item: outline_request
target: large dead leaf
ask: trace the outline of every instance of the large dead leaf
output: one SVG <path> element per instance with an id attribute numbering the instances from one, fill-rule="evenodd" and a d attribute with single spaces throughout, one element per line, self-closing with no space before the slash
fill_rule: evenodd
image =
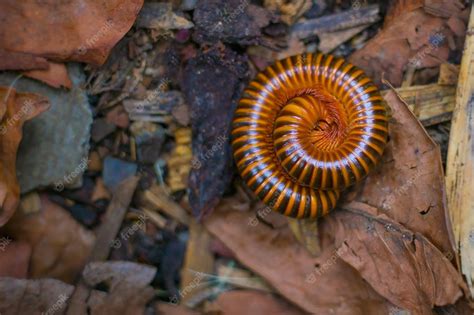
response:
<path id="1" fill-rule="evenodd" d="M 452 241 L 452 235 L 447 218 L 444 177 L 440 151 L 439 147 L 429 136 L 421 124 L 395 93 L 390 91 L 385 98 L 392 112 L 389 128 L 390 139 L 379 167 L 371 173 L 365 181 L 355 187 L 355 196 L 348 196 L 348 200 L 355 200 L 366 203 L 378 209 L 382 213 L 414 232 L 421 233 L 447 256 L 454 257 L 454 247 Z"/>
<path id="2" fill-rule="evenodd" d="M 351 62 L 365 70 L 376 82 L 380 84 L 383 73 L 392 84 L 397 86 L 401 85 L 404 71 L 410 65 L 416 68 L 434 67 L 446 61 L 451 50 L 462 47 L 463 46 L 453 47 L 455 34 L 449 29 L 446 18 L 438 17 L 427 13 L 423 8 L 419 8 L 418 2 L 414 2 L 409 5 L 397 5 L 389 15 L 389 19 L 380 33 L 373 38 L 361 49 L 355 52 L 350 58 Z M 450 17 L 462 16 L 462 9 L 452 11 Z"/>
<path id="3" fill-rule="evenodd" d="M 143 4 L 143 0 L 88 0 L 48 1 L 26 0 L 22 1 L 10 0 L 2 0 L 0 4 L 0 18 L 2 25 L 0 32 L 0 50 L 4 50 L 17 60 L 25 60 L 23 67 L 33 69 L 30 64 L 36 60 L 39 68 L 44 65 L 44 60 L 32 58 L 38 57 L 56 61 L 79 61 L 99 65 L 103 64 L 112 48 L 132 26 L 140 9 Z M 3 60 L 3 63 L 10 65 L 10 70 L 13 63 Z"/>
<path id="4" fill-rule="evenodd" d="M 443 254 L 421 234 L 412 232 L 384 215 L 377 215 L 376 209 L 361 203 L 354 202 L 343 207 L 351 210 L 339 210 L 325 220 L 326 228 L 331 230 L 335 237 L 335 246 L 341 247 L 340 256 L 343 260 L 359 271 L 362 276 L 376 291 L 401 308 L 410 310 L 415 314 L 431 314 L 432 307 L 450 304 L 454 304 L 467 288 L 460 274 Z"/>
<path id="5" fill-rule="evenodd" d="M 29 263 L 31 254 L 31 247 L 28 243 L 24 242 L 12 242 L 10 238 L 2 237 L 0 239 L 0 277 L 27 278 L 28 272 Z"/>
<path id="6" fill-rule="evenodd" d="M 4 232 L 14 239 L 28 242 L 33 247 L 30 268 L 30 275 L 33 278 L 44 277 L 51 277 L 60 279 L 66 282 L 73 282 L 78 274 L 84 266 L 93 246 L 95 238 L 92 232 L 85 229 L 73 219 L 71 215 L 64 209 L 48 200 L 46 196 L 41 196 L 41 210 L 36 213 L 26 213 L 22 210 L 17 211 L 10 221 L 4 228 Z"/>
<path id="7" fill-rule="evenodd" d="M 19 195 L 20 191 L 16 174 L 16 158 L 19 145 L 22 138 L 22 129 L 24 122 L 38 115 L 42 112 L 49 108 L 49 103 L 46 98 L 36 94 L 28 93 L 19 93 L 13 88 L 0 87 L 0 226 L 4 225 L 14 213 L 19 203 Z"/>
<path id="8" fill-rule="evenodd" d="M 335 247 L 327 247 L 320 257 L 314 258 L 300 244 L 294 237 L 287 225 L 283 225 L 273 228 L 266 224 L 252 224 L 256 221 L 254 212 L 230 210 L 231 206 L 237 202 L 234 198 L 223 201 L 212 215 L 204 222 L 209 231 L 222 241 L 235 255 L 239 261 L 261 276 L 285 297 L 306 311 L 315 314 L 387 314 L 391 304 L 387 302 L 379 295 L 349 266 L 339 258 Z M 265 219 L 272 215 L 266 212 Z M 260 203 L 254 210 L 262 208 Z"/>
<path id="9" fill-rule="evenodd" d="M 303 311 L 293 306 L 282 300 L 280 300 L 270 294 L 268 294 L 256 291 L 246 290 L 242 290 L 238 291 L 231 291 L 222 293 L 209 307 L 210 311 L 214 311 L 218 313 L 229 315 L 254 314 L 275 314 L 298 315 L 306 314 Z"/>

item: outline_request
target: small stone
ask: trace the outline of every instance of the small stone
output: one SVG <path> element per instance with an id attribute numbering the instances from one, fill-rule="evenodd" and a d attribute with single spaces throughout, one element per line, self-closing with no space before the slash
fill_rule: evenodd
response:
<path id="1" fill-rule="evenodd" d="M 114 124 L 107 122 L 107 120 L 103 118 L 99 118 L 99 119 L 94 120 L 91 133 L 92 133 L 92 140 L 97 143 L 99 142 L 112 133 L 116 130 L 116 126 Z"/>
<path id="2" fill-rule="evenodd" d="M 105 186 L 110 190 L 108 191 L 114 192 L 119 183 L 125 179 L 136 174 L 137 170 L 137 166 L 135 163 L 129 162 L 123 160 L 108 156 L 104 161 L 103 178 Z"/>

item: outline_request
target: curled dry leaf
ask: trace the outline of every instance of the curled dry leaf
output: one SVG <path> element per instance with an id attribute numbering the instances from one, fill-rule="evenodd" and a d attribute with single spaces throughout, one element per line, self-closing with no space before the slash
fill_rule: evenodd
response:
<path id="1" fill-rule="evenodd" d="M 305 314 L 303 311 L 283 301 L 276 298 L 270 294 L 268 294 L 256 291 L 246 290 L 240 291 L 231 291 L 222 293 L 210 306 L 210 310 L 219 313 L 229 315 L 254 314 L 274 314 L 297 315 Z"/>
<path id="2" fill-rule="evenodd" d="M 100 65 L 104 63 L 111 49 L 124 35 L 132 26 L 143 4 L 143 0 L 99 0 L 45 1 L 27 0 L 23 1 L 9 0 L 0 1 L 0 18 L 2 25 L 0 32 L 0 50 L 4 50 L 17 60 L 25 60 L 24 62 L 32 70 L 31 63 L 37 61 L 38 68 L 44 65 L 44 60 L 33 59 L 37 57 L 55 61 L 77 61 Z M 2 61 L 11 66 L 13 62 Z"/>
<path id="3" fill-rule="evenodd" d="M 28 270 L 31 253 L 31 247 L 28 243 L 24 242 L 12 242 L 10 238 L 2 237 L 0 240 L 0 277 L 27 278 L 28 274 Z"/>
<path id="4" fill-rule="evenodd" d="M 46 196 L 41 196 L 41 209 L 38 213 L 29 214 L 25 213 L 21 210 L 17 211 L 12 218 L 4 228 L 4 232 L 16 240 L 24 241 L 28 243 L 32 246 L 32 255 L 30 265 L 30 276 L 33 278 L 46 277 L 53 277 L 68 282 L 73 282 L 76 278 L 77 274 L 82 270 L 91 251 L 95 238 L 92 232 L 85 229 L 73 219 L 71 215 L 64 209 L 48 200 Z"/>
<path id="5" fill-rule="evenodd" d="M 19 198 L 20 190 L 16 174 L 16 161 L 18 148 L 22 137 L 22 130 L 24 122 L 33 118 L 49 108 L 49 102 L 45 97 L 31 93 L 18 93 L 14 88 L 0 87 L 0 226 L 4 225 L 14 213 L 19 203 Z"/>
<path id="6" fill-rule="evenodd" d="M 392 115 L 390 122 L 390 138 L 382 160 L 378 167 L 372 172 L 364 182 L 356 186 L 354 196 L 348 196 L 347 200 L 355 200 L 366 203 L 378 209 L 382 213 L 414 232 L 422 234 L 448 257 L 454 258 L 454 247 L 452 241 L 452 236 L 447 219 L 444 177 L 439 146 L 430 138 L 421 124 L 407 107 L 394 92 L 390 91 L 385 98 L 391 109 Z"/>
<path id="7" fill-rule="evenodd" d="M 7 315 L 27 314 L 36 315 L 52 313 L 59 315 L 64 314 L 68 299 L 73 291 L 74 287 L 57 280 L 52 279 L 30 280 L 26 280 L 10 278 L 0 278 L 0 313 Z"/>
<path id="8" fill-rule="evenodd" d="M 415 314 L 432 314 L 432 307 L 450 304 L 454 304 L 467 288 L 460 274 L 443 254 L 421 234 L 411 232 L 396 222 L 383 215 L 377 215 L 377 210 L 365 204 L 355 202 L 342 206 L 350 211 L 340 210 L 336 211 L 324 222 L 335 236 L 335 246 L 342 248 L 339 252 L 342 259 L 360 272 L 362 276 L 375 290 L 397 306 L 409 310 Z"/>
<path id="9" fill-rule="evenodd" d="M 233 199 L 223 201 L 209 217 L 203 222 L 209 231 L 224 243 L 235 255 L 240 262 L 261 276 L 285 297 L 305 311 L 314 314 L 345 314 L 349 315 L 376 314 L 387 314 L 391 304 L 374 291 L 359 275 L 356 271 L 340 259 L 338 252 L 335 247 L 329 246 L 323 251 L 320 257 L 314 258 L 294 237 L 287 225 L 273 228 L 256 220 L 253 212 L 230 210 L 230 204 L 238 202 Z M 261 209 L 263 205 L 259 204 L 252 210 Z"/>
<path id="10" fill-rule="evenodd" d="M 376 83 L 380 83 L 383 74 L 394 86 L 400 86 L 403 78 L 403 73 L 409 65 L 414 68 L 435 67 L 446 61 L 451 50 L 460 49 L 461 45 L 455 46 L 456 37 L 447 24 L 447 19 L 429 14 L 415 2 L 409 6 L 402 6 L 391 13 L 387 22 L 381 32 L 372 39 L 361 49 L 357 51 L 350 57 L 350 61 L 363 69 L 374 79 Z M 452 11 L 452 16 L 462 15 L 462 10 Z"/>

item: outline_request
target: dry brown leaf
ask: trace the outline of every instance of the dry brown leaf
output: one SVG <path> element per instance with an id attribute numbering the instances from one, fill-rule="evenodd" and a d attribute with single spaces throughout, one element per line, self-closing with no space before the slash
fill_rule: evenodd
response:
<path id="1" fill-rule="evenodd" d="M 12 218 L 4 228 L 4 232 L 16 240 L 24 241 L 30 244 L 33 248 L 30 268 L 30 274 L 31 278 L 48 277 L 56 278 L 67 282 L 72 283 L 84 266 L 94 244 L 95 235 L 78 224 L 67 211 L 50 201 L 43 195 L 41 199 L 42 208 L 40 212 L 32 214 L 26 214 L 22 211 L 17 211 Z"/>
<path id="2" fill-rule="evenodd" d="M 386 15 L 384 19 L 384 27 L 387 27 L 395 21 L 399 17 L 406 13 L 414 10 L 423 7 L 425 0 L 394 0 L 390 2 L 388 10 Z"/>
<path id="3" fill-rule="evenodd" d="M 410 66 L 417 68 L 434 67 L 446 61 L 451 50 L 461 47 L 452 47 L 456 37 L 447 25 L 447 19 L 428 14 L 423 8 L 409 10 L 417 7 L 416 5 L 402 8 L 400 12 L 391 13 L 395 17 L 389 20 L 387 25 L 361 49 L 352 54 L 350 58 L 351 62 L 365 70 L 367 74 L 373 78 L 379 84 L 383 75 L 395 86 L 400 86 L 403 78 L 403 72 Z M 458 14 L 463 13 L 459 10 Z"/>
<path id="4" fill-rule="evenodd" d="M 20 60 L 26 57 L 31 61 L 32 56 L 40 57 L 55 61 L 77 61 L 100 65 L 104 63 L 111 49 L 124 35 L 132 26 L 140 9 L 143 4 L 143 0 L 98 0 L 45 1 L 27 0 L 23 1 L 9 0 L 0 1 L 0 18 L 2 25 L 0 32 L 0 49 L 10 53 L 17 53 L 14 57 Z"/>
<path id="5" fill-rule="evenodd" d="M 18 206 L 20 189 L 16 175 L 16 157 L 19 145 L 22 138 L 22 129 L 24 122 L 33 118 L 49 108 L 50 104 L 46 98 L 37 94 L 27 93 L 19 93 L 13 88 L 0 87 L 0 226 L 4 225 L 14 213 Z"/>
<path id="6" fill-rule="evenodd" d="M 356 200 L 370 205 L 378 209 L 382 213 L 414 232 L 421 233 L 447 256 L 454 257 L 452 237 L 447 219 L 447 215 L 443 169 L 439 147 L 429 136 L 421 124 L 407 107 L 394 92 L 390 91 L 386 94 L 385 98 L 391 109 L 392 115 L 389 126 L 390 138 L 382 160 L 377 169 L 372 172 L 365 181 L 355 187 L 356 196 L 348 196 L 348 200 Z"/>
<path id="7" fill-rule="evenodd" d="M 377 210 L 365 204 L 354 202 L 341 207 L 348 210 L 337 210 L 323 222 L 334 235 L 336 247 L 340 247 L 340 257 L 346 262 L 359 271 L 362 276 L 375 290 L 397 306 L 411 311 L 415 314 L 432 314 L 432 307 L 450 304 L 454 304 L 467 288 L 460 274 L 443 254 L 421 234 L 412 232 L 384 215 L 377 215 Z"/>
<path id="8" fill-rule="evenodd" d="M 248 290 L 242 290 L 238 291 L 231 291 L 222 293 L 209 307 L 210 310 L 222 313 L 228 315 L 255 314 L 274 314 L 299 315 L 306 314 L 301 310 L 289 304 L 283 300 L 278 299 L 272 295 L 256 291 Z"/>
<path id="9" fill-rule="evenodd" d="M 26 76 L 41 81 L 53 87 L 57 88 L 64 87 L 69 89 L 72 87 L 72 83 L 69 77 L 65 64 L 52 62 L 49 62 L 49 68 L 45 70 L 32 70 L 22 73 Z"/>
<path id="10" fill-rule="evenodd" d="M 268 224 L 258 223 L 253 212 L 230 210 L 232 205 L 238 202 L 234 199 L 228 199 L 223 201 L 204 223 L 210 232 L 222 241 L 235 255 L 240 262 L 261 276 L 285 297 L 305 311 L 315 314 L 346 314 L 350 315 L 367 314 L 387 314 L 390 304 L 373 290 L 359 275 L 356 271 L 338 258 L 336 248 L 328 246 L 320 257 L 314 258 L 300 244 L 294 237 L 287 225 L 272 229 Z M 253 210 L 261 209 L 263 205 L 259 204 Z M 265 218 L 269 215 L 266 211 Z"/>
<path id="11" fill-rule="evenodd" d="M 24 242 L 20 242 L 16 241 L 12 242 L 10 238 L 6 237 L 2 237 L 0 240 L 0 277 L 27 278 L 28 274 L 28 270 L 31 253 L 31 247 L 28 243 Z"/>

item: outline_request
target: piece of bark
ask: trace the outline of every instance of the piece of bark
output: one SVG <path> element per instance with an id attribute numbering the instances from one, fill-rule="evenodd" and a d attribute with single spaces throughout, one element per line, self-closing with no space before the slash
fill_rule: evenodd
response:
<path id="1" fill-rule="evenodd" d="M 446 176 L 447 193 L 450 216 L 452 221 L 456 245 L 460 255 L 462 272 L 466 278 L 472 294 L 474 295 L 474 193 L 472 189 L 474 184 L 474 87 L 474 11 L 472 9 L 463 57 L 459 75 L 459 80 L 449 142 Z"/>
<path id="2" fill-rule="evenodd" d="M 456 88 L 452 86 L 442 86 L 438 84 L 431 84 L 429 85 L 424 85 L 398 88 L 394 90 L 403 100 L 418 119 L 422 122 L 424 126 L 429 126 L 438 123 L 450 120 L 452 112 L 454 108 Z M 384 97 L 389 93 L 389 89 L 381 92 Z"/>
<path id="3" fill-rule="evenodd" d="M 149 189 L 140 194 L 139 198 L 141 203 L 152 210 L 157 210 L 162 212 L 166 214 L 180 223 L 186 226 L 190 226 L 191 219 L 187 212 L 182 207 L 169 197 L 169 195 L 160 187 L 155 185 Z"/>
<path id="4" fill-rule="evenodd" d="M 343 12 L 325 16 L 318 18 L 304 21 L 297 23 L 292 27 L 291 33 L 299 39 L 305 39 L 323 33 L 328 33 L 352 28 L 366 24 L 372 24 L 380 19 L 379 12 L 379 5 L 373 5 L 356 10 L 355 9 Z"/>
<path id="5" fill-rule="evenodd" d="M 98 229 L 96 235 L 97 235 L 97 239 L 91 254 L 89 258 L 89 262 L 106 260 L 110 252 L 113 239 L 116 237 L 133 196 L 137 185 L 139 181 L 139 177 L 133 176 L 122 181 L 118 186 L 116 191 L 113 195 L 110 203 L 107 208 L 104 220 Z"/>
<path id="6" fill-rule="evenodd" d="M 195 31 L 193 35 L 194 41 L 203 44 L 215 44 L 221 41 L 227 43 L 236 43 L 242 45 L 252 45 L 265 44 L 266 42 L 262 37 L 262 33 L 261 29 L 269 25 L 274 18 L 272 14 L 264 8 L 253 4 L 249 1 L 233 0 L 222 1 L 218 0 L 210 0 L 204 1 L 200 0 L 197 4 L 193 14 L 193 20 L 195 24 Z"/>
<path id="7" fill-rule="evenodd" d="M 196 274 L 196 272 L 203 273 L 212 274 L 214 266 L 214 257 L 210 250 L 211 238 L 209 233 L 202 224 L 192 220 L 189 227 L 189 237 L 187 245 L 185 260 L 184 264 L 181 270 L 181 274 L 180 293 L 183 295 L 179 298 L 183 303 L 192 298 L 193 295 L 200 291 L 201 286 L 195 284 L 199 279 Z"/>
<path id="8" fill-rule="evenodd" d="M 206 52 L 200 52 L 198 56 L 190 60 L 184 70 L 182 88 L 185 94 L 185 98 L 191 109 L 191 120 L 193 139 L 192 145 L 194 158 L 188 183 L 189 187 L 189 202 L 192 207 L 194 216 L 202 216 L 210 212 L 217 204 L 230 183 L 233 175 L 233 162 L 229 138 L 231 123 L 236 105 L 243 89 L 248 75 L 248 68 L 245 56 L 239 55 L 228 47 L 215 46 Z"/>
<path id="9" fill-rule="evenodd" d="M 441 85 L 457 85 L 460 67 L 457 65 L 455 65 L 447 63 L 444 63 L 440 65 L 440 71 L 438 80 L 438 84 Z"/>
<path id="10" fill-rule="evenodd" d="M 362 24 L 364 25 L 357 26 L 347 29 L 331 32 L 318 34 L 319 39 L 319 43 L 318 48 L 321 52 L 327 54 L 329 53 L 367 28 L 373 24 Z"/>
<path id="11" fill-rule="evenodd" d="M 97 240 L 88 259 L 89 262 L 105 261 L 109 255 L 113 241 L 119 230 L 125 214 L 131 201 L 140 177 L 132 176 L 123 180 L 118 186 L 106 211 L 105 217 L 104 221 L 97 231 Z M 84 312 L 85 302 L 89 296 L 90 290 L 87 285 L 86 279 L 82 277 L 76 287 L 71 297 L 69 307 L 67 313 L 71 315 L 80 314 Z"/>

